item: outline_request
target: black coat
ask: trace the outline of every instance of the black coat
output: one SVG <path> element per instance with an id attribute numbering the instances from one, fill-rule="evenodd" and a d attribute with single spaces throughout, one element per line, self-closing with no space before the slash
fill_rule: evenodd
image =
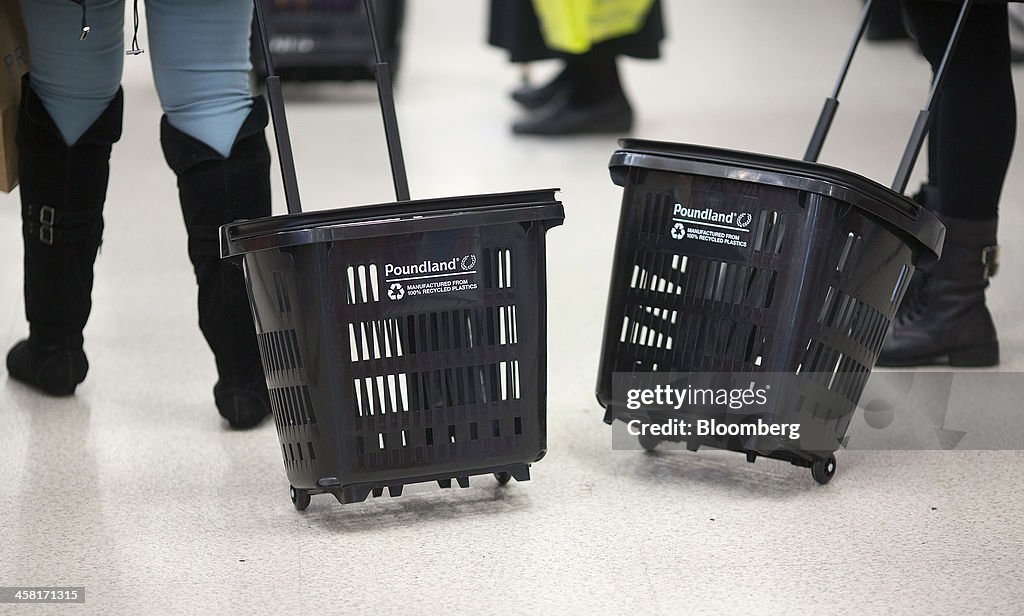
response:
<path id="1" fill-rule="evenodd" d="M 552 50 L 545 45 L 536 13 L 531 0 L 491 0 L 490 11 L 489 44 L 508 50 L 511 62 L 520 63 L 563 57 L 569 54 Z M 660 57 L 660 43 L 665 37 L 661 8 L 661 0 L 656 0 L 641 30 L 634 34 L 602 42 L 594 46 L 619 55 L 626 55 L 643 59 L 655 59 Z"/>

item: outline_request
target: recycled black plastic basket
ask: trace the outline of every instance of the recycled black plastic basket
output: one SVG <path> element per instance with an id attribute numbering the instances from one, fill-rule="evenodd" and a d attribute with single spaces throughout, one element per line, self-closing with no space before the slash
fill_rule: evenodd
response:
<path id="1" fill-rule="evenodd" d="M 781 447 L 777 440 L 727 441 L 692 438 L 686 443 L 693 449 L 707 444 L 810 465 L 834 452 L 843 436 L 917 262 L 933 258 L 941 245 L 943 229 L 936 218 L 905 198 L 852 173 L 814 164 L 703 147 L 625 140 L 612 160 L 612 178 L 625 189 L 612 277 L 597 394 L 608 410 L 607 419 L 650 418 L 628 412 L 613 399 L 613 373 L 733 373 L 738 383 L 755 373 L 800 375 L 787 384 L 799 387 L 802 399 L 789 397 L 765 419 L 775 424 L 803 420 L 800 452 Z M 707 223 L 695 219 L 694 212 L 724 212 L 731 222 Z M 740 238 L 735 246 L 695 238 Z M 813 424 L 807 425 L 807 411 L 818 404 Z M 697 417 L 696 410 L 683 410 L 682 416 Z"/>
<path id="2" fill-rule="evenodd" d="M 929 113 L 944 72 L 939 70 L 926 111 L 922 111 L 892 190 L 857 174 L 815 163 L 838 103 L 838 92 L 871 9 L 868 3 L 833 96 L 828 99 L 804 161 L 689 145 L 623 139 L 610 164 L 612 179 L 624 189 L 597 386 L 597 399 L 606 409 L 605 421 L 660 421 L 666 414 L 629 410 L 613 390 L 613 375 L 627 373 L 634 383 L 654 382 L 658 373 L 728 374 L 734 384 L 750 383 L 753 375 L 793 375 L 785 381 L 788 388 L 760 417 L 771 423 L 803 422 L 799 442 L 787 443 L 778 437 L 680 436 L 662 439 L 685 443 L 691 451 L 707 445 L 746 453 L 751 462 L 761 455 L 811 467 L 815 479 L 824 484 L 835 474 L 834 451 L 840 447 L 887 332 L 916 266 L 937 259 L 940 253 L 945 230 L 936 217 L 901 194 L 927 128 Z M 705 408 L 686 406 L 668 414 L 687 421 L 717 417 Z M 947 58 L 955 47 L 967 6 L 947 49 Z M 644 434 L 640 445 L 652 450 L 660 440 Z"/>
<path id="3" fill-rule="evenodd" d="M 364 500 L 369 493 L 399 495 L 405 484 L 437 480 L 446 488 L 454 477 L 464 487 L 471 475 L 497 473 L 502 481 L 529 479 L 529 465 L 545 455 L 546 338 L 545 231 L 562 220 L 562 208 L 552 190 L 378 205 L 241 222 L 224 227 L 224 256 L 242 256 L 282 455 L 292 487 L 310 494 L 330 492 L 346 503 Z M 392 266 L 423 266 L 426 273 L 388 274 Z M 449 268 L 432 272 L 430 265 Z"/>
<path id="4" fill-rule="evenodd" d="M 275 422 L 294 504 L 302 511 L 313 494 L 331 493 L 342 503 L 358 502 L 387 488 L 391 496 L 400 495 L 405 484 L 433 481 L 450 488 L 452 480 L 467 488 L 470 476 L 494 473 L 500 482 L 529 480 L 529 467 L 546 453 L 546 316 L 545 233 L 565 217 L 554 189 L 410 201 L 386 63 L 379 63 L 377 73 L 398 202 L 309 213 L 301 212 L 279 82 L 267 55 L 267 82 L 289 208 L 289 215 L 232 223 L 221 228 L 222 257 L 242 260 Z M 262 14 L 256 4 L 258 26 L 263 33 Z"/>

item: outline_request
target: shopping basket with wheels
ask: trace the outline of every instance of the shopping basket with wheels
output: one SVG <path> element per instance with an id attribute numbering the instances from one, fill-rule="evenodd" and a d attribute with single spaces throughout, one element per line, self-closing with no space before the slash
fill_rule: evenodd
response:
<path id="1" fill-rule="evenodd" d="M 410 201 L 387 67 L 382 61 L 376 69 L 398 202 L 302 214 L 280 86 L 266 53 L 267 89 L 273 115 L 289 215 L 226 224 L 221 230 L 222 256 L 242 261 L 278 437 L 296 508 L 305 510 L 312 495 L 330 493 L 343 503 L 363 501 L 369 494 L 399 496 L 406 484 L 435 481 L 443 487 L 468 486 L 470 476 L 493 473 L 500 482 L 529 480 L 529 466 L 546 452 L 546 326 L 545 233 L 564 219 L 554 189 Z M 264 32 L 259 3 L 255 3 L 258 26 Z"/>
<path id="2" fill-rule="evenodd" d="M 683 382 L 714 383 L 728 391 L 760 380 L 778 388 L 767 405 L 745 413 L 744 418 L 779 425 L 800 424 L 799 439 L 763 434 L 670 433 L 667 437 L 642 433 L 639 444 L 651 450 L 662 441 L 685 442 L 688 450 L 708 446 L 746 453 L 751 463 L 760 455 L 810 467 L 815 480 L 826 484 L 836 472 L 835 451 L 843 445 L 847 428 L 915 268 L 939 258 L 945 230 L 936 217 L 902 194 L 928 128 L 930 112 L 944 76 L 945 60 L 936 75 L 925 109 L 920 113 L 891 189 L 851 172 L 815 163 L 838 105 L 840 90 L 870 12 L 869 1 L 833 92 L 826 102 L 803 161 L 700 146 L 626 139 L 611 159 L 611 178 L 624 189 L 597 386 L 597 399 L 606 409 L 605 421 L 732 420 L 738 415 L 726 406 L 683 404 L 677 409 L 630 408 L 620 388 L 650 386 L 665 375 L 687 375 Z M 946 59 L 952 56 L 972 2 L 966 1 L 946 50 Z"/>

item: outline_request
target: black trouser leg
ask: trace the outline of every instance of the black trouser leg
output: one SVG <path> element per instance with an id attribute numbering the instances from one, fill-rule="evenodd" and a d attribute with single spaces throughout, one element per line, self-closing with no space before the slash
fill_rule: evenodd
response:
<path id="1" fill-rule="evenodd" d="M 985 220 L 997 217 L 999 200 L 1014 145 L 1016 126 L 1016 103 L 1011 72 L 1007 9 L 1005 5 L 976 5 L 972 9 L 958 47 L 948 67 L 929 138 L 929 183 L 937 186 L 939 202 L 928 206 L 948 216 L 964 219 Z M 959 6 L 924 0 L 903 0 L 913 33 L 922 52 L 935 70 L 940 62 L 959 11 Z"/>
<path id="2" fill-rule="evenodd" d="M 599 45 L 585 53 L 577 56 L 571 56 L 567 61 L 567 70 L 571 77 L 570 95 L 573 103 L 582 106 L 625 97 L 618 69 L 617 55 L 612 51 Z"/>

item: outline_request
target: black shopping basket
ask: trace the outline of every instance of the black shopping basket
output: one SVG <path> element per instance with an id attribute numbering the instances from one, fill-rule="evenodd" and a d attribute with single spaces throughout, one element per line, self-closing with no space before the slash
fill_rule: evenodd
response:
<path id="1" fill-rule="evenodd" d="M 529 467 L 546 452 L 546 326 L 545 233 L 565 216 L 554 189 L 427 200 L 409 201 L 387 65 L 378 63 L 377 76 L 399 202 L 301 214 L 279 81 L 267 54 L 267 82 L 290 214 L 226 225 L 221 230 L 222 256 L 242 258 L 275 424 L 295 506 L 305 510 L 312 494 L 331 493 L 342 503 L 362 502 L 369 494 L 399 496 L 406 484 L 433 481 L 450 488 L 453 479 L 466 488 L 470 476 L 494 473 L 500 483 L 529 480 Z M 263 19 L 257 2 L 256 15 L 262 33 Z"/>
<path id="2" fill-rule="evenodd" d="M 944 75 L 945 59 L 934 80 L 927 105 L 919 116 L 892 189 L 853 173 L 815 163 L 838 104 L 838 94 L 869 15 L 871 3 L 867 3 L 832 96 L 828 97 L 804 161 L 689 145 L 623 139 L 610 164 L 612 179 L 624 189 L 596 395 L 606 410 L 605 421 L 707 420 L 728 418 L 730 408 L 685 403 L 677 410 L 631 410 L 612 381 L 635 384 L 654 383 L 662 373 L 684 374 L 703 381 L 730 381 L 734 388 L 769 375 L 786 377 L 770 405 L 746 416 L 775 424 L 802 422 L 799 439 L 786 439 L 782 435 L 680 432 L 663 437 L 641 432 L 641 446 L 652 450 L 660 441 L 684 442 L 690 451 L 707 445 L 746 453 L 750 462 L 760 455 L 810 467 L 815 480 L 825 484 L 835 474 L 835 457 L 915 267 L 939 258 L 945 230 L 936 217 L 902 194 L 929 124 L 930 111 Z M 971 1 L 965 2 L 945 55 L 953 54 Z"/>

